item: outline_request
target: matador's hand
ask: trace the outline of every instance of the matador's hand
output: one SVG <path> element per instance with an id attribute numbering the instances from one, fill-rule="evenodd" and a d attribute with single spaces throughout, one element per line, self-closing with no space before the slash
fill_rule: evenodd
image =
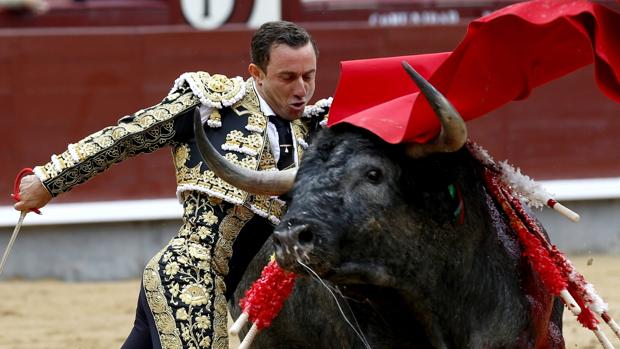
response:
<path id="1" fill-rule="evenodd" d="M 29 175 L 22 178 L 19 188 L 19 201 L 14 204 L 14 208 L 19 211 L 26 211 L 32 209 L 40 208 L 46 205 L 52 199 L 51 195 L 43 185 L 39 179 L 39 178 L 34 175 Z"/>

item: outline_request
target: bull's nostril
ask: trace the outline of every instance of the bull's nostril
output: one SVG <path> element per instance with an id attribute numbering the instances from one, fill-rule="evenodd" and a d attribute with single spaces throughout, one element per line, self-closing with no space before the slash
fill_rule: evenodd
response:
<path id="1" fill-rule="evenodd" d="M 299 233 L 298 240 L 300 244 L 309 244 L 311 243 L 313 239 L 313 235 L 311 231 L 308 229 L 304 229 Z"/>
<path id="2" fill-rule="evenodd" d="M 273 239 L 276 250 L 280 249 L 287 250 L 289 249 L 293 250 L 299 247 L 310 248 L 314 239 L 314 235 L 311 231 L 309 224 L 302 224 L 300 225 L 290 225 L 285 229 L 275 230 L 274 232 Z"/>

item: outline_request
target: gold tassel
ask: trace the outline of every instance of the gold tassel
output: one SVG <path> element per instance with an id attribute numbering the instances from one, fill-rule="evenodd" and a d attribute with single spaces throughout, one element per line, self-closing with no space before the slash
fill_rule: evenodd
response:
<path id="1" fill-rule="evenodd" d="M 219 112 L 219 110 L 214 108 L 212 112 L 209 117 L 209 120 L 215 123 L 220 124 L 221 124 L 221 116 Z"/>

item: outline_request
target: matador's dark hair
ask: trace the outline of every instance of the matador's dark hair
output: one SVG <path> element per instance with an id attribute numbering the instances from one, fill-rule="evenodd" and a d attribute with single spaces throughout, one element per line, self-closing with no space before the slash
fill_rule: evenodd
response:
<path id="1" fill-rule="evenodd" d="M 312 45 L 316 56 L 318 57 L 318 49 L 312 37 L 305 29 L 294 23 L 285 21 L 273 21 L 264 23 L 253 35 L 251 43 L 251 61 L 265 72 L 270 59 L 271 48 L 275 45 L 284 44 L 293 48 L 297 48 L 305 46 L 309 41 Z"/>

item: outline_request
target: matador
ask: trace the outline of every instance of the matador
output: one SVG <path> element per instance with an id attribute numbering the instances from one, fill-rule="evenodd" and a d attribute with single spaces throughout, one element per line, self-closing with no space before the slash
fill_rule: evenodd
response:
<path id="1" fill-rule="evenodd" d="M 252 62 L 249 68 L 251 77 L 246 79 L 202 72 L 184 73 L 175 82 L 170 92 L 161 103 L 121 118 L 117 125 L 108 127 L 68 146 L 67 150 L 51 157 L 51 162 L 34 168 L 34 176 L 24 178 L 20 191 L 22 199 L 15 207 L 21 210 L 42 205 L 28 201 L 39 180 L 49 196 L 46 202 L 97 175 L 116 163 L 142 153 L 148 153 L 167 146 L 172 148 L 177 184 L 176 194 L 184 209 L 182 224 L 177 234 L 147 264 L 143 275 L 135 326 L 122 348 L 228 348 L 226 298 L 232 294 L 247 265 L 271 233 L 286 208 L 286 203 L 278 197 L 248 193 L 222 180 L 204 164 L 195 143 L 193 124 L 194 111 L 198 108 L 206 135 L 228 161 L 248 169 L 262 171 L 275 171 L 297 166 L 307 145 L 306 137 L 323 124 L 332 99 L 324 99 L 311 106 L 307 105 L 314 92 L 317 51 L 314 41 L 304 29 L 292 23 L 278 21 L 266 23 L 257 30 L 252 39 Z"/>

